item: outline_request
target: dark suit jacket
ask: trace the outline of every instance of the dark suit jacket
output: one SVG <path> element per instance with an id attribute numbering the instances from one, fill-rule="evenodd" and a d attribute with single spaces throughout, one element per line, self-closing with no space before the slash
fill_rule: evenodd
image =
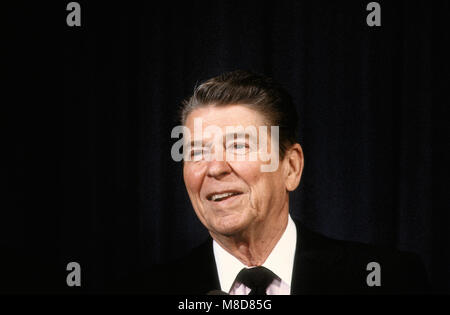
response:
<path id="1" fill-rule="evenodd" d="M 354 242 L 336 240 L 331 239 L 309 230 L 297 221 L 297 242 L 291 287 L 291 294 L 369 294 L 420 293 L 428 291 L 428 284 L 426 274 L 422 264 L 416 255 Z M 190 252 L 187 256 L 180 260 L 170 264 L 153 268 L 151 272 L 140 279 L 144 279 L 143 291 L 159 294 L 205 294 L 213 290 L 220 290 L 219 280 L 212 247 L 212 238 Z M 368 262 L 378 262 L 381 268 L 381 286 L 368 287 L 366 280 L 371 270 L 366 270 Z"/>

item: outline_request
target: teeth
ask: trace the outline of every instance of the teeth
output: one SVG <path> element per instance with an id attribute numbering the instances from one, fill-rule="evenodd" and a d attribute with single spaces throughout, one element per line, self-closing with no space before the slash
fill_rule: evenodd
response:
<path id="1" fill-rule="evenodd" d="M 211 197 L 212 202 L 213 201 L 217 201 L 216 200 L 225 198 L 236 194 L 237 193 L 225 193 L 221 194 L 216 194 Z"/>

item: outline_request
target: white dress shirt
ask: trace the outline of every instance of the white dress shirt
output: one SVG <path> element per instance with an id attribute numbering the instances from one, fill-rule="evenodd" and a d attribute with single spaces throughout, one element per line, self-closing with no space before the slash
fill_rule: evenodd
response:
<path id="1" fill-rule="evenodd" d="M 289 214 L 287 226 L 283 234 L 262 266 L 267 268 L 277 275 L 281 280 L 276 279 L 267 287 L 266 294 L 271 295 L 289 295 L 290 293 L 293 268 L 295 253 L 297 238 L 297 233 L 295 224 Z M 235 281 L 237 274 L 244 268 L 249 268 L 228 252 L 215 241 L 213 241 L 213 248 L 219 279 L 221 290 L 232 295 L 248 295 L 250 289 L 243 284 Z"/>

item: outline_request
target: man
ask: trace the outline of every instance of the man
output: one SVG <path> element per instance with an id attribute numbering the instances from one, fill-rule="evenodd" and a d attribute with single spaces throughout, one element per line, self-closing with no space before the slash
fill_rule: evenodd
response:
<path id="1" fill-rule="evenodd" d="M 331 239 L 309 230 L 300 222 L 293 220 L 289 214 L 289 193 L 295 190 L 299 185 L 304 163 L 302 148 L 296 139 L 297 115 L 289 95 L 269 78 L 243 71 L 233 71 L 208 80 L 196 88 L 192 97 L 185 102 L 182 113 L 182 123 L 188 135 L 184 141 L 184 157 L 183 174 L 186 187 L 195 212 L 202 223 L 208 230 L 211 238 L 184 258 L 172 264 L 164 266 L 150 277 L 156 293 L 206 294 L 216 289 L 231 294 L 297 294 L 320 293 L 398 293 L 420 292 L 428 286 L 421 262 L 412 254 L 384 250 L 367 245 Z"/>

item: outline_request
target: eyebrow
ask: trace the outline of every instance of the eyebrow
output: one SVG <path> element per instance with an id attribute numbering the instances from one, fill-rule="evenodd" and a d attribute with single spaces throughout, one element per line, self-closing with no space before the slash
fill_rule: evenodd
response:
<path id="1" fill-rule="evenodd" d="M 228 133 L 224 135 L 225 139 L 228 137 L 234 136 L 232 137 L 235 138 L 233 137 L 239 138 L 245 136 L 247 139 L 249 136 L 249 134 L 244 132 L 231 132 L 233 133 Z"/>
<path id="2" fill-rule="evenodd" d="M 249 133 L 241 132 L 230 132 L 232 133 L 227 133 L 223 136 L 223 140 L 225 140 L 229 137 L 238 138 L 246 137 L 244 138 L 249 139 L 250 137 Z M 193 140 L 190 142 L 190 146 L 193 147 L 200 146 L 204 146 L 203 140 Z M 207 141 L 210 142 L 212 141 Z"/>
<path id="3" fill-rule="evenodd" d="M 256 134 L 244 132 L 234 132 L 230 133 L 227 133 L 225 136 L 224 141 L 228 140 L 227 139 L 227 137 L 231 137 L 232 135 L 232 139 L 228 139 L 230 140 L 245 139 L 245 140 L 250 142 L 253 141 L 258 141 L 258 135 Z"/>
<path id="4" fill-rule="evenodd" d="M 199 140 L 194 140 L 190 142 L 190 147 L 203 146 L 203 141 Z"/>

